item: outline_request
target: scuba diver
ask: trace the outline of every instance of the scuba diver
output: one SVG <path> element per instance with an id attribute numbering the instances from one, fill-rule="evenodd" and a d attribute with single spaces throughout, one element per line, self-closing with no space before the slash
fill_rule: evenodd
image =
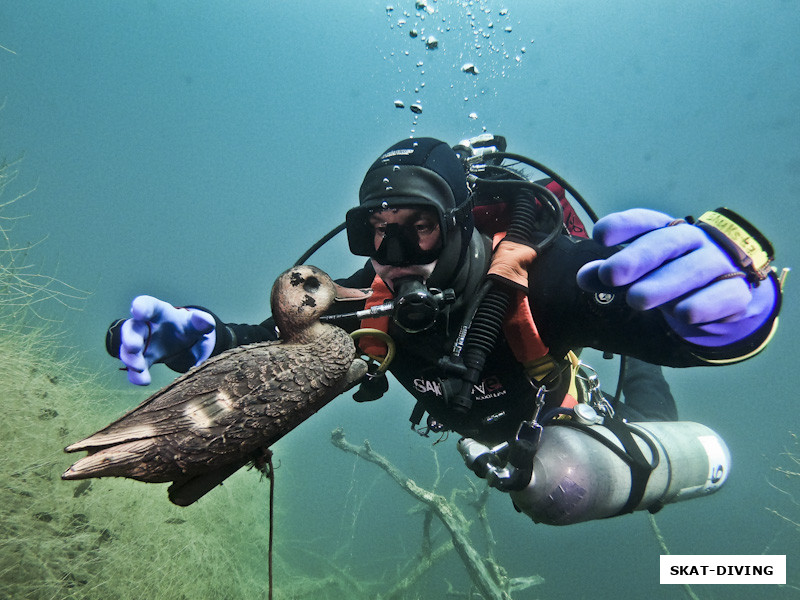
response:
<path id="1" fill-rule="evenodd" d="M 505 152 L 505 138 L 484 134 L 453 147 L 433 138 L 407 138 L 388 148 L 368 169 L 359 192 L 359 205 L 346 213 L 345 227 L 351 253 L 368 258 L 364 267 L 337 284 L 373 290 L 367 302 L 323 317 L 349 331 L 368 328 L 375 333 L 359 339 L 361 350 L 374 361 L 354 397 L 358 402 L 378 399 L 388 388 L 384 367 L 416 400 L 411 427 L 422 434 L 456 431 L 462 438 L 457 445 L 467 465 L 494 487 L 510 493 L 516 507 L 538 522 L 563 524 L 646 509 L 654 511 L 667 502 L 710 493 L 726 480 L 729 458 L 724 442 L 702 425 L 681 422 L 660 366 L 681 367 L 730 364 L 750 358 L 765 347 L 777 326 L 783 281 L 772 268 L 772 245 L 750 222 L 724 207 L 695 218 L 677 219 L 654 210 L 632 209 L 596 221 L 590 238 L 568 200 L 565 190 L 596 220 L 579 194 L 563 178 L 530 159 Z M 256 325 L 226 323 L 203 306 L 178 308 L 148 295 L 133 299 L 130 318 L 113 322 L 106 337 L 107 352 L 122 361 L 132 384 L 148 385 L 152 364 L 161 363 L 180 373 L 232 347 L 280 338 L 272 317 Z M 624 357 L 616 396 L 601 393 L 596 374 L 577 357 L 585 346 Z M 527 174 L 529 167 L 549 177 L 535 181 Z M 680 462 L 695 465 L 685 473 L 675 473 Z M 583 460 L 587 480 L 574 474 Z"/>

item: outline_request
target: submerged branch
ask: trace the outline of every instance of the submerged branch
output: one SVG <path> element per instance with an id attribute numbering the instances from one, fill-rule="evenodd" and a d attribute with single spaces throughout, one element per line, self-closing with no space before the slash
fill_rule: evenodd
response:
<path id="1" fill-rule="evenodd" d="M 489 560 L 485 560 L 472 544 L 468 534 L 469 523 L 457 506 L 442 496 L 420 487 L 384 457 L 374 451 L 367 440 L 362 446 L 357 446 L 345 440 L 344 431 L 340 428 L 333 431 L 331 437 L 333 445 L 342 450 L 356 455 L 379 466 L 401 487 L 418 501 L 423 503 L 439 518 L 451 535 L 452 544 L 467 569 L 473 583 L 485 600 L 510 600 L 509 589 L 520 589 L 541 583 L 541 578 L 524 578 L 509 580 L 501 568 Z M 430 561 L 438 552 L 444 552 L 445 548 L 441 547 L 432 553 L 429 559 L 423 557 L 423 561 Z"/>
<path id="2" fill-rule="evenodd" d="M 404 597 L 404 593 L 410 588 L 440 559 L 453 550 L 454 546 L 451 540 L 448 540 L 427 555 L 422 556 L 414 568 L 392 587 L 385 595 L 380 597 L 383 600 L 396 600 Z"/>

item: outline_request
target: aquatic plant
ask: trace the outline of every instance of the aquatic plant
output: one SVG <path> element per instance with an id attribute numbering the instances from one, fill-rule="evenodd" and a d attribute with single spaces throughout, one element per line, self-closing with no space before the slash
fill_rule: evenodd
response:
<path id="1" fill-rule="evenodd" d="M 800 532 L 800 435 L 790 431 L 788 442 L 772 469 L 767 481 L 768 485 L 776 492 L 770 498 L 770 505 L 765 507 L 768 512 L 776 517 L 782 525 L 770 545 L 764 552 L 773 552 L 772 546 L 778 544 L 778 538 L 782 538 L 789 548 L 796 548 L 798 536 Z M 787 568 L 787 581 L 785 586 L 795 592 L 800 594 L 800 581 L 797 577 L 796 570 Z"/>
<path id="2" fill-rule="evenodd" d="M 7 208 L 25 196 L 25 192 L 0 203 L 0 355 L 0 387 L 3 391 L 3 417 L 0 421 L 4 450 L 0 455 L 0 597 L 18 599 L 265 598 L 266 511 L 264 509 L 267 487 L 258 485 L 258 478 L 236 480 L 194 511 L 183 511 L 164 502 L 163 489 L 119 480 L 67 483 L 60 481 L 60 473 L 70 461 L 61 450 L 70 439 L 85 434 L 106 421 L 117 409 L 108 406 L 109 391 L 80 364 L 80 354 L 63 347 L 57 324 L 42 319 L 37 307 L 43 302 L 70 305 L 81 293 L 51 277 L 41 275 L 25 262 L 26 248 L 14 245 L 9 234 Z M 16 163 L 2 162 L 0 166 L 0 201 L 16 177 Z M 113 396 L 135 403 L 132 391 L 114 390 Z M 243 507 L 231 512 L 231 506 Z"/>
<path id="3" fill-rule="evenodd" d="M 52 301 L 67 307 L 75 307 L 87 294 L 53 277 L 39 273 L 27 261 L 28 252 L 36 245 L 15 246 L 9 235 L 9 224 L 22 217 L 8 215 L 8 208 L 31 194 L 35 191 L 35 187 L 23 192 L 14 194 L 8 199 L 9 188 L 19 174 L 17 167 L 22 158 L 10 162 L 4 159 L 0 163 L 0 315 L 2 319 L 0 327 L 4 327 L 11 323 L 17 324 L 27 321 L 26 316 L 33 314 L 38 317 L 42 316 L 37 311 L 39 304 Z"/>
<path id="4" fill-rule="evenodd" d="M 783 510 L 767 507 L 768 511 L 783 521 L 789 526 L 800 532 L 800 491 L 800 440 L 797 434 L 790 433 L 792 445 L 786 448 L 780 455 L 780 462 L 771 470 L 779 477 L 779 482 L 768 481 L 769 485 L 774 489 L 779 492 L 794 510 L 790 513 L 791 509 Z"/>

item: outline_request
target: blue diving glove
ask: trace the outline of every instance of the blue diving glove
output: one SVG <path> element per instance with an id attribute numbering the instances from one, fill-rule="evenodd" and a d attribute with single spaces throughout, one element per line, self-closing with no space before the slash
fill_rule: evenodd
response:
<path id="1" fill-rule="evenodd" d="M 579 286 L 588 292 L 626 293 L 626 301 L 632 308 L 643 311 L 655 308 L 661 311 L 670 327 L 682 338 L 692 343 L 709 347 L 723 346 L 743 339 L 761 327 L 772 314 L 780 295 L 775 277 L 769 277 L 772 248 L 768 241 L 748 223 L 730 211 L 720 209 L 704 214 L 694 225 L 650 209 L 632 209 L 609 215 L 598 221 L 593 229 L 593 238 L 606 246 L 628 244 L 608 259 L 589 262 L 580 269 L 577 276 Z M 740 222 L 750 227 L 739 227 Z"/>
<path id="2" fill-rule="evenodd" d="M 216 341 L 215 318 L 207 312 L 192 308 L 179 308 L 150 296 L 143 295 L 135 298 L 131 305 L 131 318 L 123 322 L 120 331 L 119 357 L 125 366 L 130 382 L 137 385 L 147 385 L 151 382 L 150 367 L 155 363 L 167 361 L 170 357 L 180 353 L 188 352 L 194 357 L 196 365 L 204 361 L 211 355 Z"/>

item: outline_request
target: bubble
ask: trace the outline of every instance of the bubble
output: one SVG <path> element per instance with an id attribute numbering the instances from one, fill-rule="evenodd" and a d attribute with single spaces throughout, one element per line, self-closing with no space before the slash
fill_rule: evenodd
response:
<path id="1" fill-rule="evenodd" d="M 394 105 L 396 108 L 403 109 L 405 106 L 403 101 L 398 99 L 394 101 Z"/>
<path id="2" fill-rule="evenodd" d="M 412 38 L 416 38 L 419 35 L 417 30 L 415 29 L 411 29 L 409 32 L 409 36 Z"/>
<path id="3" fill-rule="evenodd" d="M 412 112 L 416 114 L 418 114 L 422 113 L 422 107 L 420 103 L 416 102 L 409 107 Z"/>
<path id="4" fill-rule="evenodd" d="M 428 4 L 427 0 L 415 0 L 415 8 L 419 10 L 423 10 L 429 14 L 434 14 L 434 8 Z"/>
<path id="5" fill-rule="evenodd" d="M 512 31 L 512 27 L 510 26 L 506 26 L 504 29 L 505 32 L 510 33 Z"/>

